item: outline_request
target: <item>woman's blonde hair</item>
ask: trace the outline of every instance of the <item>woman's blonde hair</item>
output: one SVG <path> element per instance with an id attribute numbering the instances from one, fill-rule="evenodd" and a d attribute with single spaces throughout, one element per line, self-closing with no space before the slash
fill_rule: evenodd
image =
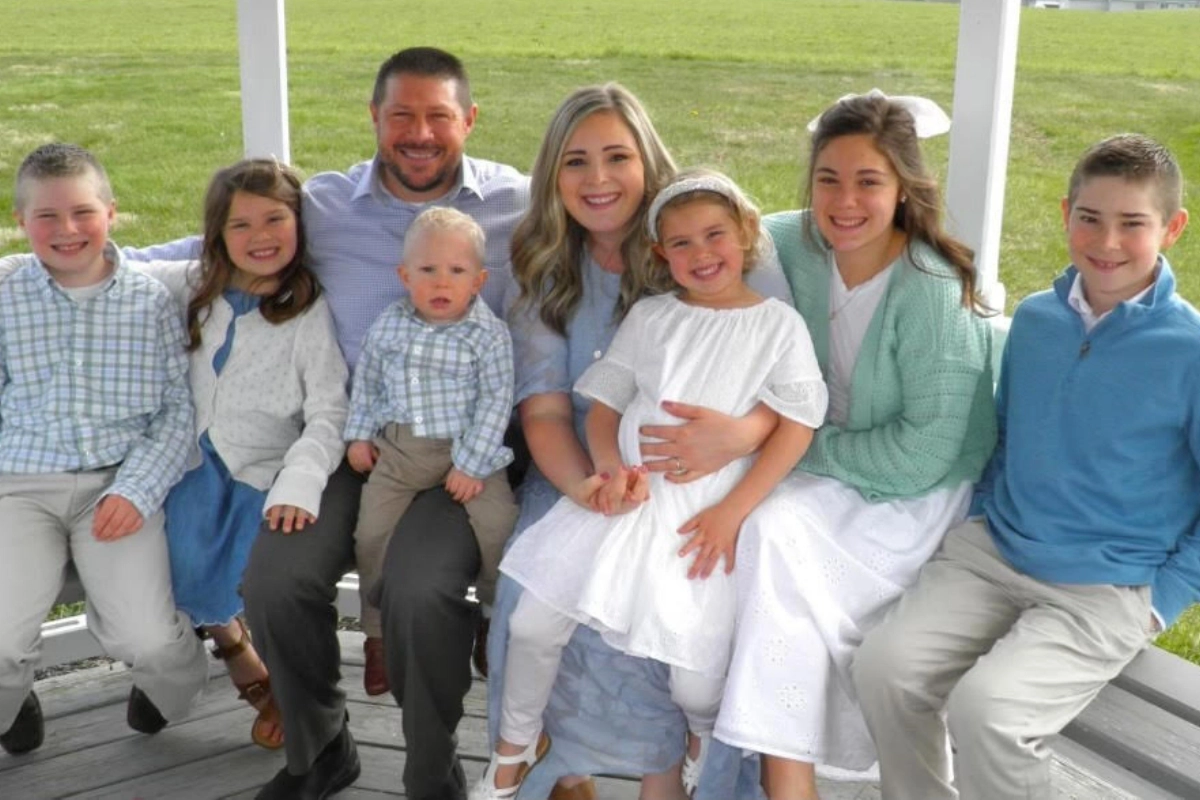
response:
<path id="1" fill-rule="evenodd" d="M 563 153 L 571 136 L 582 122 L 597 111 L 616 114 L 632 133 L 643 161 L 645 188 L 643 199 L 627 225 L 620 250 L 624 267 L 616 313 L 619 319 L 643 294 L 662 293 L 672 288 L 669 277 L 664 281 L 660 271 L 652 268 L 653 256 L 645 231 L 645 218 L 650 200 L 675 175 L 675 165 L 637 98 L 618 83 L 576 89 L 563 101 L 553 115 L 541 145 L 531 175 L 531 208 L 515 229 L 512 240 L 513 271 L 521 290 L 520 302 L 539 304 L 539 315 L 545 324 L 564 336 L 567 323 L 581 299 L 583 286 L 580 264 L 588 232 L 567 213 L 557 184 Z"/>

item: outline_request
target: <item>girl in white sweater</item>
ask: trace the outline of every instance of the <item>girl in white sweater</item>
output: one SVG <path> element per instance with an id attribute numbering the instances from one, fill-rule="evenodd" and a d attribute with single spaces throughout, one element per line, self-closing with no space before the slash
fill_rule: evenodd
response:
<path id="1" fill-rule="evenodd" d="M 271 749 L 283 746 L 283 731 L 264 664 L 250 644 L 246 628 L 237 615 L 243 610 L 238 589 L 252 543 L 262 527 L 288 534 L 317 519 L 323 486 L 343 456 L 342 430 L 347 412 L 347 369 L 335 338 L 332 318 L 314 277 L 304 266 L 305 244 L 301 219 L 300 179 L 287 167 L 271 160 L 253 158 L 216 172 L 206 195 L 203 251 L 199 262 L 150 263 L 144 269 L 167 284 L 186 307 L 191 382 L 196 408 L 197 435 L 186 473 L 164 503 L 176 604 L 216 642 L 215 654 L 228 662 L 230 675 L 241 696 L 260 712 L 251 731 L 255 743 Z"/>

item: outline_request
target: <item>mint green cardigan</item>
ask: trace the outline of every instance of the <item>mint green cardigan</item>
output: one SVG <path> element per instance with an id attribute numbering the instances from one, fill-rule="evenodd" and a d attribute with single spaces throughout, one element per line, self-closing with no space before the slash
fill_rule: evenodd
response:
<path id="1" fill-rule="evenodd" d="M 914 241 L 897 261 L 885 293 L 868 327 L 852 375 L 848 419 L 844 429 L 827 423 L 818 432 L 798 468 L 809 473 L 836 478 L 856 488 L 870 502 L 922 495 L 932 490 L 978 479 L 996 442 L 990 329 L 987 322 L 961 305 L 961 285 L 949 263 L 928 245 Z M 789 211 L 767 216 L 763 223 L 773 240 L 799 312 L 806 321 L 822 371 L 827 371 L 829 347 L 829 295 L 831 260 L 827 246 L 807 236 L 808 211 Z"/>

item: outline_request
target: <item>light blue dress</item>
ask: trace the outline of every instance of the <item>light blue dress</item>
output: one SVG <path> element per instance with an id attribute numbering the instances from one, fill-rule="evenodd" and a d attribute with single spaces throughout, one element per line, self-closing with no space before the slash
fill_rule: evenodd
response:
<path id="1" fill-rule="evenodd" d="M 545 798 L 561 776 L 607 773 L 640 776 L 664 771 L 683 759 L 687 722 L 669 697 L 669 669 L 660 662 L 629 656 L 609 647 L 595 630 L 581 625 L 564 651 L 560 668 L 543 720 L 553 743 L 545 759 L 527 777 L 518 796 L 522 800 Z M 508 316 L 514 347 L 517 403 L 534 394 L 564 392 L 571 396 L 576 436 L 585 442 L 584 422 L 589 402 L 571 391 L 576 379 L 607 349 L 618 326 L 613 314 L 619 295 L 620 277 L 603 271 L 591 258 L 583 259 L 583 297 L 568 324 L 565 339 L 544 325 L 534 309 L 516 307 Z M 508 638 L 508 621 L 523 589 L 503 573 L 498 584 L 488 645 L 489 677 L 489 730 L 492 743 L 496 742 Z M 695 798 L 701 800 L 761 797 L 756 766 L 739 769 L 740 753 L 714 744 Z M 561 495 L 532 465 L 518 493 L 521 511 L 511 542 L 553 506 Z M 760 293 L 789 298 L 775 261 L 749 274 Z"/>
<path id="2" fill-rule="evenodd" d="M 201 464 L 185 474 L 171 490 L 164 503 L 164 510 L 173 588 L 177 607 L 187 613 L 195 626 L 228 624 L 243 608 L 238 590 L 251 546 L 260 528 L 267 492 L 233 479 L 204 430 L 199 437 Z M 223 294 L 235 312 L 227 328 L 225 341 L 213 357 L 213 370 L 219 375 L 231 351 L 238 318 L 258 309 L 260 297 L 230 289 Z"/>

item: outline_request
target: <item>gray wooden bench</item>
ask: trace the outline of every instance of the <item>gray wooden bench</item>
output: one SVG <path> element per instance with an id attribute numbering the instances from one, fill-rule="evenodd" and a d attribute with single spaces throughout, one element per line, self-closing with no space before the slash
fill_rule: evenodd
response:
<path id="1" fill-rule="evenodd" d="M 1135 799 L 1164 800 L 1171 798 L 1200 798 L 1200 667 L 1153 646 L 1142 654 L 1070 725 L 1051 742 L 1056 755 L 1055 780 L 1060 796 L 1088 799 L 1111 796 L 1109 787 L 1116 787 Z M 87 628 L 83 615 L 44 624 L 43 667 L 103 655 Z M 359 608 L 357 575 L 348 573 L 338 585 L 337 605 L 341 616 L 358 617 Z M 83 599 L 82 589 L 72 573 L 59 602 L 73 602 Z"/>

